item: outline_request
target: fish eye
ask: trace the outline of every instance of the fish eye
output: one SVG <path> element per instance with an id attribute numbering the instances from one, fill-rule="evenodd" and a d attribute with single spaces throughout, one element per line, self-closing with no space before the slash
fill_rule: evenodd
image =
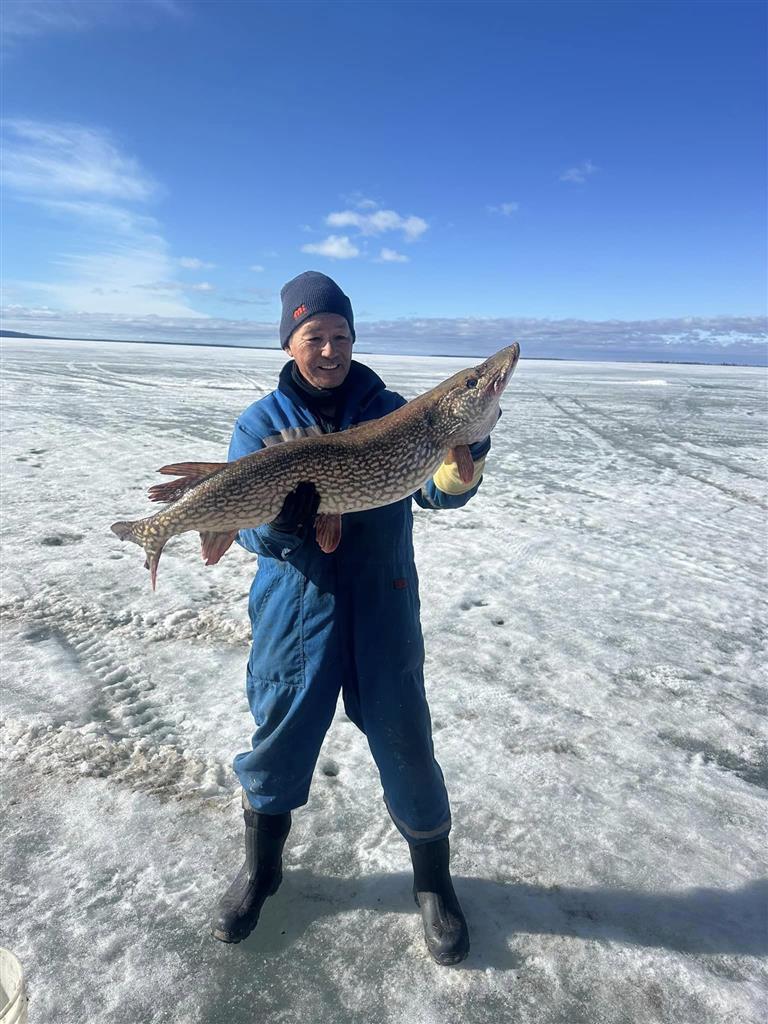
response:
<path id="1" fill-rule="evenodd" d="M 477 378 L 470 377 L 465 380 L 465 386 L 468 388 L 473 388 L 477 386 L 478 382 Z"/>

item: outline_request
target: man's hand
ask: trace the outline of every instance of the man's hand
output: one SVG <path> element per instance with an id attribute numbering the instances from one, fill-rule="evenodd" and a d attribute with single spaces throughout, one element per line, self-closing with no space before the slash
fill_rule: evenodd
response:
<path id="1" fill-rule="evenodd" d="M 289 534 L 299 534 L 304 533 L 313 525 L 319 504 L 320 497 L 314 484 L 310 481 L 303 481 L 293 491 L 289 492 L 278 515 L 269 525 L 276 531 Z"/>
<path id="2" fill-rule="evenodd" d="M 468 446 L 471 457 L 474 462 L 487 455 L 490 449 L 491 445 L 490 435 L 483 440 Z"/>

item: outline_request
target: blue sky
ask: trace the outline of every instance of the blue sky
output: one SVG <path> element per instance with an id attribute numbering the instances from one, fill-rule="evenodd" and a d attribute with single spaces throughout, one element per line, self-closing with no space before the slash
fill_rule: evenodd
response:
<path id="1" fill-rule="evenodd" d="M 147 337 L 268 343 L 274 340 L 281 284 L 304 268 L 334 275 L 352 298 L 357 318 L 383 346 L 409 348 L 409 323 L 422 351 L 482 346 L 484 336 L 526 326 L 530 355 L 591 355 L 592 337 L 597 355 L 680 353 L 710 358 L 760 359 L 766 271 L 765 6 L 752 2 L 592 3 L 188 3 L 177 0 L 6 2 L 3 48 L 4 192 L 3 260 L 5 327 L 85 336 Z"/>

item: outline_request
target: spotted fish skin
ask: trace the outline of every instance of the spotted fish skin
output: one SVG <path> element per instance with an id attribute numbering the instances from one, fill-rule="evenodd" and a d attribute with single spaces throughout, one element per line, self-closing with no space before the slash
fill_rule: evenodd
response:
<path id="1" fill-rule="evenodd" d="M 240 529 L 255 527 L 276 518 L 287 494 L 303 481 L 312 481 L 320 497 L 318 514 L 335 515 L 374 508 L 396 502 L 417 490 L 436 471 L 450 450 L 479 441 L 491 433 L 498 416 L 499 399 L 519 359 L 519 345 L 513 343 L 479 365 L 462 371 L 390 414 L 337 433 L 310 436 L 258 450 L 178 489 L 179 497 L 161 511 L 145 519 L 113 523 L 112 530 L 120 537 L 144 547 L 154 582 L 161 550 L 170 537 L 192 530 L 208 535 L 231 536 L 221 555 Z"/>

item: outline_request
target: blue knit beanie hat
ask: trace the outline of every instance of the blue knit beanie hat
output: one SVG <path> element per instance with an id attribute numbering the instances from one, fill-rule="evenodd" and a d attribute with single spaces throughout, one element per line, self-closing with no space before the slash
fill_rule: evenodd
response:
<path id="1" fill-rule="evenodd" d="M 280 345 L 285 348 L 293 331 L 308 319 L 322 313 L 332 313 L 344 317 L 348 322 L 353 342 L 355 337 L 353 312 L 350 300 L 331 278 L 319 272 L 308 271 L 299 275 L 284 285 L 281 291 L 282 307 L 282 314 L 280 326 Z"/>

